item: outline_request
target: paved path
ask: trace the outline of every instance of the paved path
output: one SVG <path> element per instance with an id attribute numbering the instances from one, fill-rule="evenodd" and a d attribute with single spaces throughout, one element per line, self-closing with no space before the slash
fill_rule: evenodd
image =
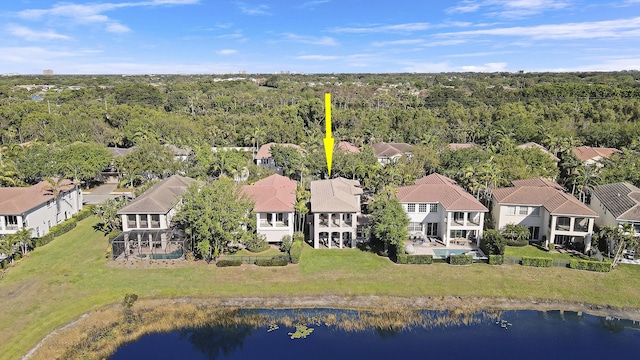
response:
<path id="1" fill-rule="evenodd" d="M 121 196 L 123 195 L 118 193 L 116 194 L 111 194 L 117 188 L 117 184 L 104 184 L 91 191 L 93 192 L 83 194 L 83 203 L 86 205 L 94 205 L 98 204 L 107 199 L 111 199 Z"/>

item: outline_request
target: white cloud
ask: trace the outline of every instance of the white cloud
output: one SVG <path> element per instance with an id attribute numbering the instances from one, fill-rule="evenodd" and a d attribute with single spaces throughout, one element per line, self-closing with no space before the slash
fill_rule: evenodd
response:
<path id="1" fill-rule="evenodd" d="M 66 19 L 77 24 L 87 25 L 102 24 L 108 32 L 121 33 L 131 31 L 128 27 L 115 20 L 108 17 L 104 13 L 122 8 L 137 7 L 152 7 L 172 5 L 190 5 L 199 3 L 200 0 L 154 0 L 152 1 L 113 3 L 93 3 L 85 4 L 63 3 L 58 3 L 47 9 L 29 9 L 20 11 L 14 14 L 16 17 L 32 21 L 49 20 L 53 20 L 57 18 Z"/>
<path id="2" fill-rule="evenodd" d="M 589 22 L 557 24 L 550 24 L 531 26 L 512 27 L 488 29 L 443 33 L 439 36 L 457 37 L 480 36 L 484 35 L 499 36 L 522 37 L 537 39 L 568 39 L 621 38 L 640 37 L 640 17 L 634 17 L 636 18 Z"/>
<path id="3" fill-rule="evenodd" d="M 315 0 L 313 1 L 309 1 L 302 4 L 298 6 L 299 9 L 310 10 L 315 10 L 318 4 L 319 5 L 330 2 L 330 0 Z"/>
<path id="4" fill-rule="evenodd" d="M 237 50 L 233 49 L 223 49 L 216 52 L 216 53 L 220 55 L 229 55 L 236 54 L 237 52 Z"/>
<path id="5" fill-rule="evenodd" d="M 340 58 L 339 56 L 338 56 L 316 55 L 302 55 L 304 56 L 299 56 L 295 57 L 295 59 L 302 60 L 324 61 L 341 59 Z"/>
<path id="6" fill-rule="evenodd" d="M 408 63 L 404 70 L 408 72 L 426 73 L 449 72 L 495 72 L 506 71 L 507 63 L 501 62 L 491 63 L 487 63 L 480 65 L 453 65 L 448 62 L 433 63 L 423 62 L 414 62 L 412 63 Z"/>
<path id="7" fill-rule="evenodd" d="M 282 34 L 285 38 L 285 40 L 301 43 L 314 45 L 329 46 L 334 46 L 338 45 L 337 41 L 334 38 L 325 36 L 321 37 L 306 36 L 289 33 Z"/>
<path id="8" fill-rule="evenodd" d="M 397 46 L 400 45 L 400 46 L 405 45 L 417 45 L 425 43 L 425 40 L 421 39 L 403 39 L 399 40 L 386 41 L 378 42 L 374 42 L 370 45 L 377 47 Z"/>
<path id="9" fill-rule="evenodd" d="M 247 4 L 243 2 L 236 2 L 236 4 L 241 11 L 243 13 L 249 15 L 272 15 L 272 13 L 268 11 L 270 7 L 267 5 L 262 4 L 260 5 L 254 6 L 250 6 Z"/>
<path id="10" fill-rule="evenodd" d="M 375 25 L 360 27 L 342 27 L 334 28 L 329 31 L 339 33 L 378 33 L 395 32 L 406 33 L 425 30 L 432 28 L 432 27 L 429 23 L 421 22 L 416 23 L 409 23 L 389 25 Z"/>
<path id="11" fill-rule="evenodd" d="M 448 13 L 468 13 L 480 11 L 482 9 L 486 10 L 487 15 L 509 18 L 520 18 L 543 13 L 548 11 L 552 11 L 570 8 L 573 4 L 573 0 L 465 0 L 445 10 Z"/>
<path id="12" fill-rule="evenodd" d="M 552 69 L 548 69 L 548 71 L 561 72 L 580 72 L 601 71 L 605 71 L 640 70 L 640 56 L 633 57 L 616 57 L 606 58 L 599 61 L 595 59 L 590 61 L 593 63 L 586 65 L 581 65 L 570 67 L 565 67 Z"/>
<path id="13" fill-rule="evenodd" d="M 461 67 L 462 71 L 469 72 L 497 72 L 506 71 L 507 63 L 500 62 L 498 63 L 487 63 L 479 66 L 475 65 L 463 66 Z"/>
<path id="14" fill-rule="evenodd" d="M 40 31 L 36 31 L 26 27 L 18 25 L 14 24 L 7 26 L 7 31 L 12 35 L 23 39 L 29 41 L 57 40 L 68 40 L 71 38 L 65 35 L 59 34 L 52 30 Z"/>

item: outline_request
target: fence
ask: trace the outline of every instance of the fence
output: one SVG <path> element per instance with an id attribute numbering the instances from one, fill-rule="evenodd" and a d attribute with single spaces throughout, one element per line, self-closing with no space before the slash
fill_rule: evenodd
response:
<path id="1" fill-rule="evenodd" d="M 220 258 L 226 260 L 240 260 L 244 264 L 255 264 L 257 260 L 267 260 L 278 259 L 285 260 L 290 262 L 290 257 L 287 255 L 281 255 L 269 256 L 265 255 L 259 256 L 235 255 L 226 255 Z"/>

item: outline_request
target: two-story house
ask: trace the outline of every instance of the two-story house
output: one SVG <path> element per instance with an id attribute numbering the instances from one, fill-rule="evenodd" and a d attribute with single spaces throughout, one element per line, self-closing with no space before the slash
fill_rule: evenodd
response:
<path id="1" fill-rule="evenodd" d="M 372 145 L 374 150 L 375 155 L 379 163 L 383 166 L 396 161 L 403 156 L 411 156 L 411 145 L 404 143 L 392 143 L 380 142 Z"/>
<path id="2" fill-rule="evenodd" d="M 154 229 L 169 229 L 171 226 L 171 220 L 177 211 L 176 207 L 179 203 L 189 186 L 196 180 L 178 175 L 174 175 L 155 184 L 141 195 L 122 208 L 118 213 L 121 217 L 123 231 Z"/>
<path id="3" fill-rule="evenodd" d="M 513 181 L 513 187 L 493 189 L 492 214 L 496 230 L 501 230 L 508 224 L 514 224 L 523 225 L 529 228 L 532 241 L 543 241 L 558 245 L 566 246 L 572 244 L 583 243 L 585 252 L 590 249 L 594 224 L 598 214 L 582 203 L 572 195 L 565 192 L 563 188 L 554 182 L 540 178 Z"/>
<path id="4" fill-rule="evenodd" d="M 290 147 L 300 151 L 301 149 L 299 145 L 286 143 L 280 144 L 275 143 L 271 142 L 273 143 L 268 143 L 261 146 L 258 151 L 255 157 L 255 161 L 258 166 L 266 167 L 271 168 L 277 170 L 274 161 L 271 151 L 272 146 L 277 145 L 277 146 Z"/>
<path id="5" fill-rule="evenodd" d="M 632 225 L 634 229 L 634 236 L 640 236 L 640 189 L 629 183 L 624 182 L 600 185 L 592 189 L 589 207 L 599 215 L 595 222 L 596 226 L 620 226 L 627 223 Z"/>
<path id="6" fill-rule="evenodd" d="M 358 181 L 341 178 L 311 181 L 311 214 L 313 220 L 309 227 L 311 240 L 317 250 L 321 245 L 330 248 L 356 247 L 357 224 L 360 213 L 360 203 L 362 190 Z"/>
<path id="7" fill-rule="evenodd" d="M 296 189 L 297 185 L 295 181 L 278 174 L 274 174 L 253 184 L 243 187 L 243 192 L 255 201 L 253 211 L 256 217 L 256 233 L 265 235 L 267 242 L 273 243 L 282 241 L 282 237 L 286 235 L 292 236 L 294 231 L 294 208 L 296 200 Z"/>
<path id="8" fill-rule="evenodd" d="M 82 210 L 83 205 L 81 188 L 68 180 L 63 180 L 59 185 L 58 193 L 56 199 L 50 185 L 46 180 L 29 187 L 0 187 L 0 234 L 12 234 L 24 229 L 31 229 L 31 237 L 40 237 L 48 233 L 50 228 L 62 222 Z"/>
<path id="9" fill-rule="evenodd" d="M 396 196 L 410 219 L 409 234 L 415 236 L 441 238 L 447 248 L 454 241 L 459 239 L 474 240 L 478 246 L 482 235 L 485 214 L 489 210 L 450 178 L 434 173 L 417 180 L 414 185 L 399 187 Z"/>

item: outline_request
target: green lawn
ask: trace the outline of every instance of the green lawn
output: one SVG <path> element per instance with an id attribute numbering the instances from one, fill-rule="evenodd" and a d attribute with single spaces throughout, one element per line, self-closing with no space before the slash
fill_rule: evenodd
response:
<path id="1" fill-rule="evenodd" d="M 120 302 L 126 293 L 135 293 L 142 297 L 264 297 L 320 295 L 382 295 L 408 297 L 417 296 L 490 296 L 530 299 L 551 299 L 638 308 L 640 295 L 640 266 L 622 266 L 610 273 L 595 273 L 559 268 L 541 269 L 516 265 L 510 266 L 493 266 L 482 264 L 456 267 L 447 264 L 417 265 L 398 265 L 374 254 L 355 249 L 337 249 L 315 250 L 305 244 L 299 265 L 269 268 L 250 266 L 220 268 L 201 262 L 176 265 L 168 261 L 155 261 L 151 268 L 142 265 L 116 266 L 104 257 L 107 240 L 91 228 L 98 221 L 92 217 L 80 222 L 75 229 L 32 253 L 17 266 L 13 267 L 0 282 L 0 325 L 0 359 L 16 359 L 23 355 L 52 330 L 78 317 L 82 314 L 110 303 Z"/>

